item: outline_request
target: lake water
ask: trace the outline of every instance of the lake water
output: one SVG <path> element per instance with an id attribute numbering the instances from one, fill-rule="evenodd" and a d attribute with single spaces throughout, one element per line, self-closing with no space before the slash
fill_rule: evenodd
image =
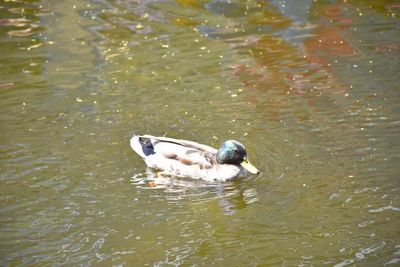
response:
<path id="1" fill-rule="evenodd" d="M 165 1 L 80 0 L 60 1 L 19 0 L 0 2 L 0 167 L 0 266 L 48 266 L 69 265 L 98 266 L 335 266 L 400 266 L 400 93 L 400 4 L 396 1 L 344 0 L 340 1 L 285 0 L 257 1 L 199 1 L 187 0 Z M 147 170 L 144 163 L 129 147 L 129 138 L 134 133 L 160 135 L 192 140 L 217 147 L 226 139 L 237 139 L 246 145 L 250 159 L 263 173 L 231 182 L 214 184 L 184 179 L 171 179 L 155 186 L 150 181 L 154 175 Z"/>

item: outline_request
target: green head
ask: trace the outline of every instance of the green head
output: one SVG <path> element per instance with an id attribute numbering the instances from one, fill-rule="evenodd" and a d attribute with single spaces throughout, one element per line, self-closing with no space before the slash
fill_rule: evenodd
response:
<path id="1" fill-rule="evenodd" d="M 247 157 L 247 153 L 245 147 L 239 142 L 235 140 L 229 140 L 224 142 L 218 151 L 216 157 L 218 163 L 221 164 L 227 164 L 240 165 L 247 170 L 252 173 L 255 174 L 259 173 L 259 172 L 256 167 L 255 167 L 248 161 Z"/>

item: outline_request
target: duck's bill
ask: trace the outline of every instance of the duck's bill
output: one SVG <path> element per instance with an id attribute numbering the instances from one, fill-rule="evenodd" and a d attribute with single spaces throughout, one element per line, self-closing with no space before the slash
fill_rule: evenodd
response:
<path id="1" fill-rule="evenodd" d="M 258 174 L 259 172 L 259 170 L 246 159 L 245 158 L 241 164 L 241 166 L 251 173 L 254 174 Z"/>

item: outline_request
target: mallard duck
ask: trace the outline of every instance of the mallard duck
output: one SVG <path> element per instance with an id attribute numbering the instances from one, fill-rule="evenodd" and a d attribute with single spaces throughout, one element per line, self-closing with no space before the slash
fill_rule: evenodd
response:
<path id="1" fill-rule="evenodd" d="M 149 135 L 135 135 L 130 139 L 130 144 L 132 148 L 138 155 L 142 157 L 148 167 L 156 169 L 160 171 L 157 176 L 168 175 L 182 177 L 187 177 L 209 181 L 225 181 L 246 175 L 247 171 L 254 174 L 259 173 L 258 169 L 249 162 L 245 147 L 239 142 L 235 140 L 229 140 L 224 142 L 218 150 L 209 146 L 190 141 L 165 137 L 157 137 Z"/>

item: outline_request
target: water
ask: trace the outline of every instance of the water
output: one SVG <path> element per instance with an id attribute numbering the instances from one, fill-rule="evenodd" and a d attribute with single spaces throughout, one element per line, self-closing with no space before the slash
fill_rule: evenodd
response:
<path id="1" fill-rule="evenodd" d="M 1 57 L 0 64 L 0 161 L 1 165 L 0 224 L 0 263 L 5 266 L 52 265 L 132 266 L 203 265 L 251 266 L 258 265 L 337 265 L 398 265 L 400 261 L 399 214 L 399 75 L 399 4 L 393 1 L 187 1 L 77 1 L 8 1 L 1 3 L 0 36 Z M 263 172 L 242 180 L 216 184 L 180 179 L 167 180 L 155 186 L 151 181 L 153 175 L 129 148 L 129 137 L 135 132 L 189 139 L 218 147 L 224 139 L 236 139 L 246 144 L 251 162 Z"/>

